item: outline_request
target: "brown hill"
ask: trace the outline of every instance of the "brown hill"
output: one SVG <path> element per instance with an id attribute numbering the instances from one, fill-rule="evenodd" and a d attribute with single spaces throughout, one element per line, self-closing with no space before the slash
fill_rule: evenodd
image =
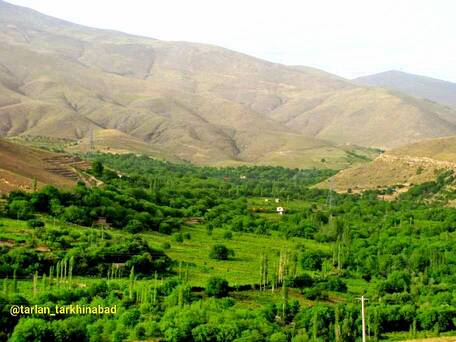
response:
<path id="1" fill-rule="evenodd" d="M 80 26 L 43 15 L 28 9 L 0 1 L 0 136 L 45 136 L 75 139 L 83 150 L 92 131 L 95 138 L 104 136 L 100 149 L 129 150 L 170 158 L 188 160 L 202 164 L 263 163 L 293 166 L 348 167 L 351 152 L 366 154 L 362 149 L 337 145 L 346 143 L 387 148 L 430 137 L 456 134 L 456 113 L 438 105 L 380 90 L 364 88 L 325 72 L 307 67 L 292 67 L 272 63 L 214 46 L 181 42 L 169 42 Z M 114 134 L 121 140 L 113 139 Z"/>
<path id="2" fill-rule="evenodd" d="M 434 103 L 395 93 L 384 89 L 362 88 L 341 90 L 326 97 L 320 101 L 316 101 L 313 106 L 307 108 L 300 98 L 297 103 L 289 102 L 273 113 L 274 117 L 287 125 L 307 134 L 320 138 L 338 142 L 349 142 L 365 146 L 373 146 L 388 149 L 424 139 L 433 137 L 446 136 L 455 134 L 456 124 L 456 115 L 454 110 Z M 302 114 L 298 115 L 300 108 L 306 108 Z"/>
<path id="3" fill-rule="evenodd" d="M 384 188 L 397 185 L 403 185 L 405 191 L 410 185 L 421 183 L 435 179 L 439 172 L 450 169 L 456 171 L 456 136 L 453 137 L 430 139 L 391 150 L 381 155 L 371 162 L 346 169 L 341 171 L 329 180 L 320 184 L 319 187 L 327 188 L 331 186 L 337 191 L 345 192 L 349 189 L 356 191 L 360 191 L 368 189 Z"/>
<path id="4" fill-rule="evenodd" d="M 79 170 L 87 167 L 86 163 L 74 157 L 62 154 L 53 153 L 17 144 L 1 139 L 0 140 L 0 193 L 18 189 L 28 191 L 33 189 L 35 178 L 38 187 L 48 184 L 64 187 L 71 187 L 81 178 Z"/>
<path id="5" fill-rule="evenodd" d="M 449 106 L 456 106 L 456 83 L 441 80 L 424 76 L 411 74 L 399 71 L 392 70 L 380 73 L 357 78 L 354 82 L 361 85 L 380 87 L 402 92 L 411 96 L 428 99 Z"/>

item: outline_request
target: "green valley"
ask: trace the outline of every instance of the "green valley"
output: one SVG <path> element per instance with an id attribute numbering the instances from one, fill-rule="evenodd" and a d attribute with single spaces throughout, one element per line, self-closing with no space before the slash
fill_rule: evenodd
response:
<path id="1" fill-rule="evenodd" d="M 111 340 L 226 341 L 358 341 L 361 335 L 360 295 L 366 296 L 367 329 L 371 340 L 397 340 L 451 334 L 456 328 L 456 303 L 454 299 L 456 268 L 454 253 L 456 210 L 444 205 L 455 197 L 451 191 L 440 192 L 454 181 L 451 172 L 443 173 L 434 181 L 413 187 L 393 201 L 381 201 L 381 191 L 367 191 L 361 194 L 341 194 L 311 187 L 334 174 L 331 170 L 305 170 L 276 167 L 235 167 L 225 168 L 203 167 L 159 161 L 144 156 L 93 153 L 80 156 L 91 161 L 92 166 L 87 172 L 103 182 L 91 188 L 80 182 L 72 189 L 61 190 L 47 185 L 37 192 L 12 191 L 5 199 L 0 226 L 0 274 L 3 279 L 1 299 L 2 321 L 2 338 L 9 337 L 12 341 L 77 339 L 96 341 Z M 99 305 L 118 308 L 116 315 L 61 315 L 54 317 L 39 314 L 11 317 L 7 312 L 10 306 L 17 305 Z M 277 207 L 283 207 L 283 215 L 277 212 Z"/>

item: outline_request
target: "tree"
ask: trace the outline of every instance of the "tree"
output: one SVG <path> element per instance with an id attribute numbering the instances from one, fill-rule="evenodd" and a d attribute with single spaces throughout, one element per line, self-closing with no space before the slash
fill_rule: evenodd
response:
<path id="1" fill-rule="evenodd" d="M 69 317 L 65 319 L 59 320 L 55 320 L 51 321 L 50 327 L 55 337 L 55 341 L 83 341 L 87 340 L 86 331 L 86 326 L 89 320 L 87 316 L 83 317 L 78 316 L 74 317 Z"/>
<path id="2" fill-rule="evenodd" d="M 47 322 L 41 319 L 33 318 L 22 318 L 16 326 L 11 337 L 9 341 L 15 342 L 40 341 L 47 341 L 52 340 L 52 332 Z"/>
<path id="3" fill-rule="evenodd" d="M 314 283 L 313 279 L 310 275 L 306 273 L 302 273 L 297 275 L 293 277 L 288 277 L 286 280 L 287 282 L 290 287 L 299 288 L 312 287 Z"/>
<path id="4" fill-rule="evenodd" d="M 100 161 L 96 160 L 92 162 L 91 170 L 96 177 L 100 177 L 103 175 L 104 167 L 102 163 Z"/>
<path id="5" fill-rule="evenodd" d="M 404 271 L 395 271 L 389 274 L 387 279 L 378 284 L 378 290 L 380 294 L 400 292 L 406 291 L 410 287 L 411 279 L 410 274 Z"/>
<path id="6" fill-rule="evenodd" d="M 322 265 L 324 259 L 326 255 L 321 252 L 317 251 L 306 251 L 302 254 L 301 259 L 301 265 L 303 269 L 314 270 L 321 270 Z"/>
<path id="7" fill-rule="evenodd" d="M 322 284 L 326 290 L 330 291 L 343 292 L 347 292 L 347 286 L 345 282 L 341 279 L 337 277 L 330 277 L 327 281 Z"/>
<path id="8" fill-rule="evenodd" d="M 81 225 L 88 225 L 89 223 L 89 219 L 85 210 L 75 205 L 72 205 L 64 209 L 63 214 L 63 219 L 66 221 Z"/>
<path id="9" fill-rule="evenodd" d="M 234 251 L 221 244 L 215 244 L 210 251 L 209 256 L 210 258 L 218 260 L 227 260 L 230 256 L 234 258 Z"/>
<path id="10" fill-rule="evenodd" d="M 139 220 L 133 219 L 128 222 L 124 229 L 128 232 L 133 234 L 141 232 L 143 229 L 144 228 L 142 224 Z"/>
<path id="11" fill-rule="evenodd" d="M 29 219 L 32 215 L 32 207 L 30 203 L 26 200 L 13 200 L 8 206 L 8 213 L 10 217 L 17 219 L 25 220 Z"/>
<path id="12" fill-rule="evenodd" d="M 213 277 L 208 280 L 206 287 L 206 292 L 208 296 L 210 296 L 220 298 L 225 297 L 228 295 L 229 291 L 229 287 L 228 282 L 224 279 L 216 277 Z"/>

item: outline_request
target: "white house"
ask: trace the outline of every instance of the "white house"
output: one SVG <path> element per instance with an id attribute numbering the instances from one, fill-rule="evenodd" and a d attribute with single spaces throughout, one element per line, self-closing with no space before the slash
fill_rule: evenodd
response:
<path id="1" fill-rule="evenodd" d="M 278 215 L 283 215 L 283 214 L 285 210 L 283 207 L 277 207 L 276 211 L 280 214 Z"/>

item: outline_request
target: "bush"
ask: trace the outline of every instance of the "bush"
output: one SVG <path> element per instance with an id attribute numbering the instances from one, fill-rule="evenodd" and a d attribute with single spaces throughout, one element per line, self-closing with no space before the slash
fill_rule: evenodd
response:
<path id="1" fill-rule="evenodd" d="M 133 219 L 128 222 L 124 229 L 128 232 L 133 234 L 141 232 L 143 230 L 143 226 L 141 222 L 139 220 Z"/>
<path id="2" fill-rule="evenodd" d="M 301 259 L 301 265 L 303 269 L 316 270 L 321 270 L 322 265 L 324 260 L 326 256 L 325 254 L 319 251 L 307 251 L 302 254 Z"/>
<path id="3" fill-rule="evenodd" d="M 233 235 L 232 236 L 232 232 L 230 231 L 226 231 L 223 236 L 223 238 L 227 240 L 231 240 Z"/>
<path id="4" fill-rule="evenodd" d="M 332 277 L 322 284 L 323 288 L 329 291 L 341 292 L 346 293 L 347 291 L 347 286 L 345 282 L 341 279 L 337 277 Z"/>
<path id="5" fill-rule="evenodd" d="M 149 253 L 145 253 L 141 255 L 135 255 L 131 257 L 131 259 L 126 262 L 126 268 L 130 270 L 133 266 L 135 271 L 135 272 L 140 275 L 144 275 L 151 274 L 151 273 L 155 266 L 154 261 L 151 254 Z"/>
<path id="6" fill-rule="evenodd" d="M 31 219 L 27 221 L 27 225 L 31 228 L 41 228 L 45 226 L 44 222 L 35 219 Z"/>
<path id="7" fill-rule="evenodd" d="M 69 205 L 71 206 L 67 207 L 63 210 L 63 214 L 62 216 L 63 220 L 76 224 L 81 225 L 89 225 L 90 221 L 88 217 L 87 213 L 84 208 L 81 208 L 75 205 Z"/>
<path id="8" fill-rule="evenodd" d="M 208 280 L 206 287 L 206 293 L 208 296 L 220 298 L 225 297 L 228 295 L 229 291 L 229 287 L 228 282 L 224 279 L 216 277 L 213 277 Z"/>
<path id="9" fill-rule="evenodd" d="M 24 220 L 28 219 L 32 216 L 33 210 L 31 204 L 26 200 L 14 200 L 8 204 L 8 214 L 11 218 Z"/>
<path id="10" fill-rule="evenodd" d="M 212 248 L 209 254 L 210 259 L 223 260 L 227 260 L 230 256 L 234 258 L 234 251 L 221 244 L 217 244 L 212 247 Z"/>
<path id="11" fill-rule="evenodd" d="M 171 244 L 168 242 L 164 242 L 161 244 L 161 248 L 164 250 L 167 250 L 171 248 Z"/>
<path id="12" fill-rule="evenodd" d="M 303 290 L 303 294 L 306 299 L 313 300 L 326 300 L 328 297 L 328 295 L 322 290 L 320 288 L 312 287 L 313 288 L 308 288 Z"/>
<path id="13" fill-rule="evenodd" d="M 175 242 L 182 243 L 184 241 L 184 237 L 182 233 L 174 233 L 172 236 L 172 237 Z"/>
<path id="14" fill-rule="evenodd" d="M 310 275 L 306 273 L 302 273 L 302 274 L 297 275 L 294 277 L 290 277 L 287 279 L 287 283 L 289 287 L 298 288 L 312 287 L 314 283 L 313 279 Z"/>
<path id="15" fill-rule="evenodd" d="M 380 295 L 387 293 L 391 293 L 407 291 L 408 288 L 410 287 L 411 279 L 410 275 L 407 272 L 395 271 L 389 274 L 387 279 L 378 284 L 378 291 Z"/>
<path id="16" fill-rule="evenodd" d="M 49 323 L 44 320 L 36 318 L 22 318 L 16 326 L 12 335 L 9 341 L 15 341 L 19 342 L 26 341 L 47 341 L 53 338 Z"/>
<path id="17" fill-rule="evenodd" d="M 167 222 L 161 222 L 159 225 L 159 231 L 160 233 L 168 235 L 171 234 L 172 230 L 172 226 Z"/>

